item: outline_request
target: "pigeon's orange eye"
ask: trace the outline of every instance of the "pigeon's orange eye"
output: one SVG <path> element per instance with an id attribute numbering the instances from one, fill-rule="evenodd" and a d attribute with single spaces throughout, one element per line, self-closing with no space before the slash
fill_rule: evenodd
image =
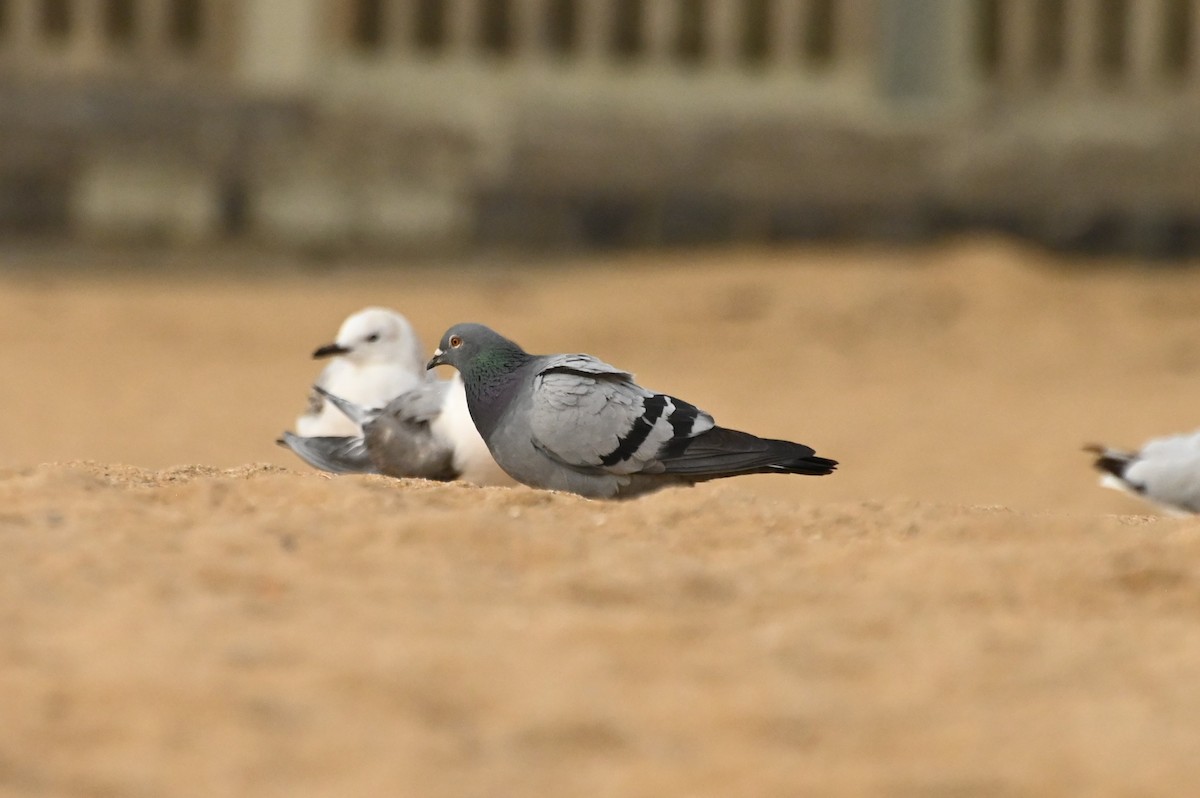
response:
<path id="1" fill-rule="evenodd" d="M 455 335 L 450 337 L 449 342 L 450 347 L 455 349 L 460 348 L 463 342 L 460 336 Z"/>

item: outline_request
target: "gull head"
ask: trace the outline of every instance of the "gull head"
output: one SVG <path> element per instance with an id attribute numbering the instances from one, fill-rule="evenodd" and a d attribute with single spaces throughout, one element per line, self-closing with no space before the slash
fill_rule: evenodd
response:
<path id="1" fill-rule="evenodd" d="M 339 356 L 359 365 L 396 363 L 401 364 L 416 362 L 419 366 L 422 357 L 420 343 L 411 325 L 403 315 L 385 308 L 369 307 L 350 316 L 341 324 L 335 342 L 318 347 L 313 353 L 314 359 Z"/>

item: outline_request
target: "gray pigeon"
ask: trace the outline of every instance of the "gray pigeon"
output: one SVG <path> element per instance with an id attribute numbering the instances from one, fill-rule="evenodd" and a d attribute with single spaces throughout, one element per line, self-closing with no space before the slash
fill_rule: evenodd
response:
<path id="1" fill-rule="evenodd" d="M 682 400 L 637 386 L 632 375 L 585 354 L 530 355 L 513 342 L 480 324 L 457 324 L 447 331 L 427 368 L 447 364 L 462 372 L 470 414 L 497 463 L 513 478 L 533 487 L 566 491 L 594 498 L 627 498 L 674 485 L 686 485 L 717 478 L 755 473 L 830 474 L 838 462 L 815 455 L 812 448 L 795 442 L 767 439 L 716 426 L 711 415 Z"/>
<path id="2" fill-rule="evenodd" d="M 1097 455 L 1094 466 L 1105 475 L 1101 479 L 1101 485 L 1130 493 L 1175 515 L 1200 514 L 1200 432 L 1151 439 L 1137 452 L 1123 451 L 1092 443 L 1084 449 Z"/>

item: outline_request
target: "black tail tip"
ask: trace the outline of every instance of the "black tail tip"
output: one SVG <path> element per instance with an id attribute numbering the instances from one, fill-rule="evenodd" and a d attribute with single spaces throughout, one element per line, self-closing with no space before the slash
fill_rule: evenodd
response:
<path id="1" fill-rule="evenodd" d="M 1100 456 L 1093 463 L 1093 467 L 1099 471 L 1110 474 L 1119 478 L 1124 478 L 1125 471 L 1131 461 L 1110 456 Z"/>
<path id="2" fill-rule="evenodd" d="M 839 461 L 833 459 L 816 456 L 809 458 L 809 461 L 822 470 L 819 473 L 823 475 L 831 473 L 837 469 L 839 465 Z"/>
<path id="3" fill-rule="evenodd" d="M 789 473 L 818 476 L 831 474 L 837 469 L 839 462 L 835 460 L 814 455 L 781 464 L 781 469 Z"/>
<path id="4" fill-rule="evenodd" d="M 1100 444 L 1090 443 L 1083 446 L 1083 451 L 1096 455 L 1092 466 L 1098 471 L 1109 474 L 1124 479 L 1124 474 L 1130 463 L 1135 459 L 1136 455 L 1117 451 Z"/>

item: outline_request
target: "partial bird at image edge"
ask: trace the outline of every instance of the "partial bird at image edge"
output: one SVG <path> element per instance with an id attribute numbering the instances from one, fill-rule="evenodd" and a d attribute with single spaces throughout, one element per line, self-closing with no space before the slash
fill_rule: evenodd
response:
<path id="1" fill-rule="evenodd" d="M 1164 436 L 1150 440 L 1136 451 L 1128 451 L 1094 443 L 1085 445 L 1082 449 L 1096 456 L 1092 466 L 1102 474 L 1100 481 L 1102 486 L 1130 494 L 1174 516 L 1188 516 L 1200 513 L 1200 431 L 1194 433 Z"/>

